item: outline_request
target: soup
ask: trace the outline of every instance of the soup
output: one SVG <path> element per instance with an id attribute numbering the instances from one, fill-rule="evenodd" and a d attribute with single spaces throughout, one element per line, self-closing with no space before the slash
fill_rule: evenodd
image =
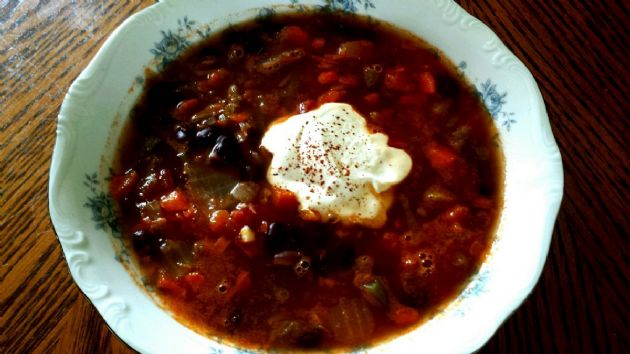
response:
<path id="1" fill-rule="evenodd" d="M 143 94 L 132 112 L 128 128 L 121 141 L 110 189 L 118 210 L 124 238 L 133 251 L 146 283 L 177 318 L 199 331 L 245 347 L 275 349 L 341 349 L 374 344 L 413 329 L 439 311 L 460 292 L 483 261 L 492 240 L 502 202 L 502 165 L 493 122 L 474 90 L 436 49 L 402 30 L 357 16 L 315 12 L 277 16 L 272 19 L 236 25 L 200 44 L 147 80 Z M 365 128 L 365 140 L 385 136 L 386 148 L 410 161 L 405 170 L 390 163 L 386 175 L 400 173 L 399 180 L 380 191 L 366 187 L 379 201 L 383 216 L 379 221 L 332 216 L 304 206 L 307 199 L 317 195 L 313 187 L 308 198 L 289 188 L 280 188 L 270 177 L 278 175 L 272 163 L 285 149 L 272 153 L 261 141 L 293 138 L 276 129 L 277 136 L 268 137 L 272 127 L 301 117 L 304 123 L 323 117 L 315 114 L 323 107 L 351 113 Z M 348 161 L 340 164 L 326 183 L 332 196 L 337 182 L 351 175 L 352 156 L 368 161 L 371 156 L 358 145 Z M 317 169 L 321 161 L 299 159 L 304 173 Z M 346 202 L 339 202 L 332 209 L 349 206 Z M 360 129 L 352 125 L 347 136 Z"/>

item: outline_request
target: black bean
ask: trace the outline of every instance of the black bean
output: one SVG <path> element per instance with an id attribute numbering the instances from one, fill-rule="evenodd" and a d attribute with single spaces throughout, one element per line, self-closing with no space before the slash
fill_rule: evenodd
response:
<path id="1" fill-rule="evenodd" d="M 159 255 L 160 246 L 164 241 L 163 239 L 154 234 L 149 231 L 140 229 L 131 234 L 131 239 L 132 247 L 139 253 L 151 255 Z"/>
<path id="2" fill-rule="evenodd" d="M 246 164 L 242 169 L 241 176 L 242 179 L 252 181 L 258 181 L 264 179 L 264 169 L 259 166 L 254 165 L 250 164 Z"/>
<path id="3" fill-rule="evenodd" d="M 350 268 L 354 265 L 356 256 L 355 252 L 350 245 L 342 244 L 337 245 L 333 245 L 322 252 L 320 257 L 316 258 L 317 262 L 314 262 L 313 267 L 316 272 L 322 275 L 326 275 L 333 272 Z"/>
<path id="4" fill-rule="evenodd" d="M 142 251 L 143 250 L 148 246 L 149 238 L 150 236 L 148 232 L 144 230 L 138 230 L 133 233 L 131 239 L 133 248 L 138 251 Z"/>
<path id="5" fill-rule="evenodd" d="M 187 136 L 187 132 L 185 128 L 181 127 L 177 127 L 175 132 L 175 136 L 178 141 L 182 142 L 186 140 Z"/>
<path id="6" fill-rule="evenodd" d="M 283 251 L 290 250 L 301 249 L 303 245 L 296 229 L 290 225 L 279 223 L 270 223 L 268 231 L 265 240 L 266 249 L 269 255 L 274 255 Z"/>
<path id="7" fill-rule="evenodd" d="M 269 254 L 274 255 L 280 251 L 287 233 L 286 225 L 278 223 L 270 223 L 267 234 L 265 240 L 267 250 Z"/>
<path id="8" fill-rule="evenodd" d="M 335 251 L 335 259 L 340 268 L 349 268 L 353 266 L 356 255 L 353 247 L 349 245 L 340 245 Z"/>
<path id="9" fill-rule="evenodd" d="M 159 102 L 165 106 L 174 105 L 178 102 L 182 100 L 184 97 L 180 88 L 186 84 L 183 82 L 158 81 L 148 87 L 147 93 L 147 97 L 146 102 Z"/>
<path id="10" fill-rule="evenodd" d="M 233 135 L 220 135 L 217 139 L 215 144 L 209 156 L 211 161 L 220 161 L 232 165 L 234 165 L 241 160 L 241 152 L 239 143 Z"/>
<path id="11" fill-rule="evenodd" d="M 210 147 L 215 145 L 220 135 L 217 130 L 212 127 L 206 127 L 196 132 L 194 140 L 191 143 L 192 146 L 197 148 Z"/>

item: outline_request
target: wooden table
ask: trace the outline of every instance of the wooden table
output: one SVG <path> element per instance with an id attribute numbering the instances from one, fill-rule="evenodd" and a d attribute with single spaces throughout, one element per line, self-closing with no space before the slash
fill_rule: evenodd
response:
<path id="1" fill-rule="evenodd" d="M 630 158 L 627 140 L 630 136 L 630 61 L 629 2 L 621 0 L 567 0 L 545 1 L 517 0 L 461 0 L 461 5 L 489 25 L 530 69 L 541 87 L 555 136 L 562 152 L 565 170 L 565 196 L 542 278 L 529 298 L 505 323 L 481 352 L 488 353 L 630 353 L 630 245 L 628 241 L 630 234 Z M 153 3 L 149 1 L 0 0 L 0 219 L 1 251 L 0 324 L 2 353 L 48 352 L 83 353 L 109 352 L 124 353 L 133 352 L 108 329 L 98 314 L 73 283 L 49 219 L 47 186 L 51 153 L 55 138 L 56 118 L 66 90 L 111 32 L 128 16 Z"/>

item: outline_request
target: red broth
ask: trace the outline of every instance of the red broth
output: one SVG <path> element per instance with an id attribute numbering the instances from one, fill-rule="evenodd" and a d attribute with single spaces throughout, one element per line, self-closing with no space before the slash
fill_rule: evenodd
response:
<path id="1" fill-rule="evenodd" d="M 289 15 L 232 27 L 194 48 L 147 81 L 141 98 L 133 110 L 127 133 L 122 139 L 110 188 L 119 212 L 124 238 L 134 253 L 149 286 L 178 318 L 200 331 L 246 347 L 284 349 L 340 349 L 372 344 L 407 331 L 427 320 L 458 294 L 482 263 L 491 242 L 502 204 L 502 162 L 493 122 L 476 93 L 439 51 L 410 34 L 371 20 L 334 14 L 309 13 Z M 370 129 L 388 134 L 390 145 L 404 149 L 413 159 L 412 172 L 395 189 L 396 196 L 385 226 L 379 229 L 303 220 L 299 215 L 297 199 L 289 192 L 272 188 L 264 177 L 272 156 L 260 146 L 261 137 L 273 120 L 313 109 L 325 102 L 348 102 L 367 119 Z"/>

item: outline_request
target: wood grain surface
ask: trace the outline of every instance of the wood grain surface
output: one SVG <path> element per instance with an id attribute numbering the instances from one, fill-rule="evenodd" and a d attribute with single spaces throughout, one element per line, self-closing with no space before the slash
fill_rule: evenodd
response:
<path id="1" fill-rule="evenodd" d="M 630 353 L 630 269 L 629 265 L 630 207 L 630 157 L 628 143 L 630 136 L 630 47 L 630 2 L 623 0 L 461 0 L 460 4 L 491 27 L 507 45 L 529 67 L 539 84 L 546 102 L 553 130 L 562 153 L 565 170 L 565 195 L 544 272 L 532 295 L 504 324 L 480 352 L 485 353 Z M 109 34 L 128 16 L 153 3 L 149 1 L 81 0 L 0 0 L 0 258 L 0 353 L 128 353 L 132 351 L 109 330 L 96 311 L 73 283 L 49 219 L 47 186 L 51 154 L 55 138 L 56 118 L 67 88 L 93 56 Z"/>

